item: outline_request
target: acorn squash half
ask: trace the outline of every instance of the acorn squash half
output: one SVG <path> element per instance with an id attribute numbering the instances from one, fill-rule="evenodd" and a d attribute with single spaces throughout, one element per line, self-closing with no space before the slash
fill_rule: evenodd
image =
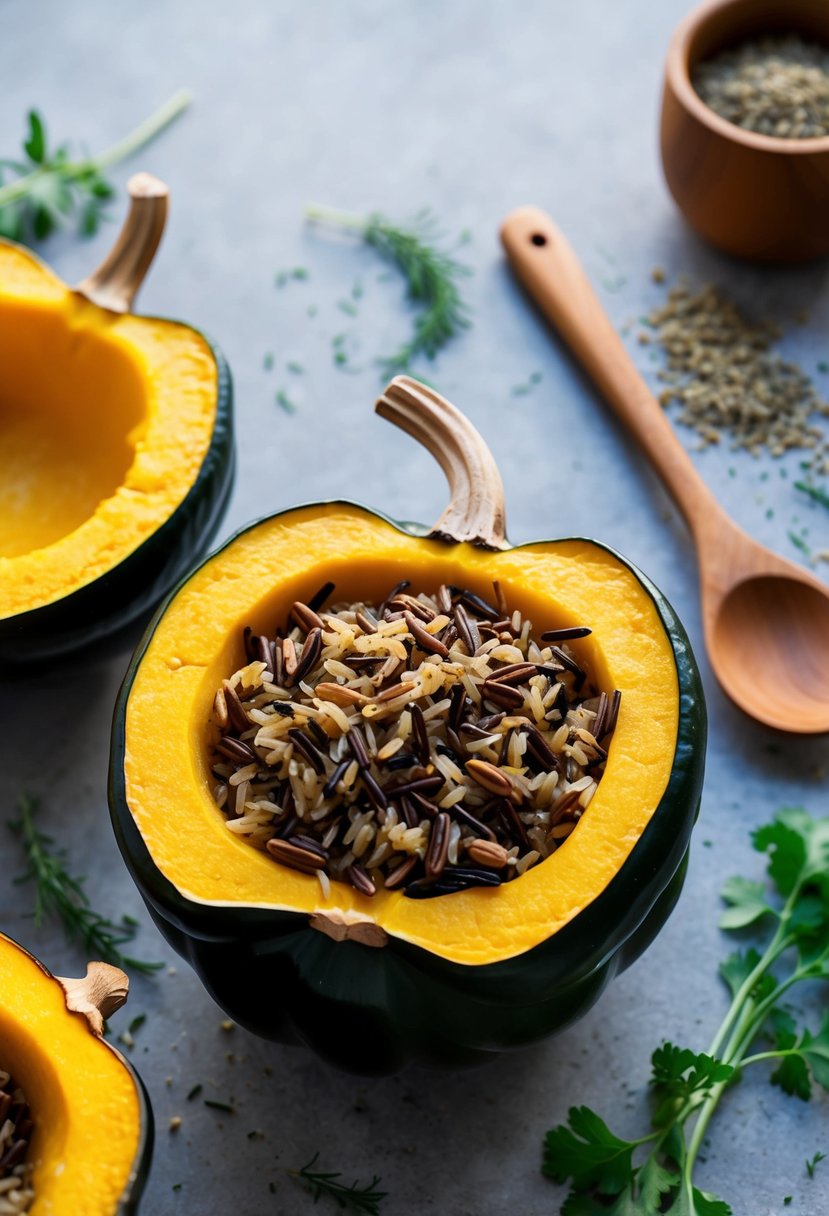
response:
<path id="1" fill-rule="evenodd" d="M 118 969 L 102 963 L 90 963 L 86 979 L 59 980 L 18 943 L 0 933 L 0 1068 L 10 1072 L 27 1097 L 34 1124 L 27 1160 L 33 1164 L 32 1185 L 35 1196 L 27 1216 L 130 1216 L 135 1212 L 150 1164 L 153 1128 L 149 1101 L 140 1079 L 123 1056 L 102 1038 L 103 1020 L 126 1001 L 128 978 Z"/>
<path id="2" fill-rule="evenodd" d="M 388 388 L 377 409 L 432 449 L 449 476 L 453 500 L 428 537 L 351 502 L 316 503 L 272 516 L 244 528 L 183 581 L 161 607 L 133 658 L 116 706 L 110 768 L 110 807 L 120 848 L 155 920 L 168 940 L 192 963 L 217 1001 L 236 1020 L 263 1036 L 304 1042 L 338 1065 L 360 1072 L 391 1071 L 411 1055 L 453 1065 L 538 1039 L 583 1014 L 613 974 L 632 961 L 657 933 L 678 896 L 703 776 L 706 718 L 698 672 L 683 628 L 660 591 L 620 556 L 594 540 L 566 539 L 507 547 L 500 476 L 481 438 L 457 410 L 424 386 L 400 376 Z M 227 831 L 211 795 L 209 720 L 215 688 L 243 662 L 242 628 L 269 633 L 295 600 L 309 597 L 327 579 L 336 583 L 338 599 L 382 598 L 401 577 L 423 590 L 454 582 L 486 596 L 497 577 L 508 599 L 541 629 L 589 624 L 594 632 L 573 647 L 601 690 L 621 689 L 621 706 L 604 777 L 575 830 L 550 857 L 511 882 L 420 901 L 383 889 L 372 898 L 336 881 L 327 900 L 315 878 L 280 866 Z"/>
<path id="3" fill-rule="evenodd" d="M 167 188 L 143 173 L 130 181 L 131 211 L 114 250 L 100 268 L 74 291 L 24 247 L 0 240 L 0 666 L 49 658 L 98 639 L 149 611 L 213 537 L 225 507 L 233 478 L 231 383 L 227 365 L 216 347 L 197 330 L 177 322 L 130 315 L 129 308 L 159 242 L 166 217 Z"/>

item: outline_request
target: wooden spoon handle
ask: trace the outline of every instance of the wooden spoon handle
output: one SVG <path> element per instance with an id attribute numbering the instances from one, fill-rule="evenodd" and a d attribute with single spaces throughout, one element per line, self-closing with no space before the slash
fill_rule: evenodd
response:
<path id="1" fill-rule="evenodd" d="M 695 536 L 703 522 L 722 511 L 697 474 L 665 414 L 636 369 L 624 345 L 599 302 L 575 254 L 552 220 L 538 207 L 523 207 L 509 214 L 501 226 L 501 239 L 516 275 L 548 321 L 552 324 L 610 405 L 636 438 L 675 498 Z"/>

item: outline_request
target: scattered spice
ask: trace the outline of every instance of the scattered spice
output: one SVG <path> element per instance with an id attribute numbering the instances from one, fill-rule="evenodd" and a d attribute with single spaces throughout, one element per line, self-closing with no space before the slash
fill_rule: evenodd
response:
<path id="1" fill-rule="evenodd" d="M 294 602 L 283 630 L 271 637 L 243 634 L 245 662 L 217 691 L 214 706 L 214 796 L 229 829 L 282 864 L 317 878 L 327 898 L 332 877 L 371 897 L 379 887 L 402 888 L 410 899 L 444 895 L 473 886 L 495 886 L 517 877 L 557 849 L 575 827 L 599 786 L 619 708 L 619 693 L 598 692 L 566 643 L 590 633 L 583 625 L 533 635 L 532 623 L 506 607 L 501 587 L 495 587 L 495 607 L 468 589 L 444 585 L 433 595 L 409 593 L 406 581 L 395 586 L 379 606 L 363 603 L 321 607 L 334 589 L 330 583 L 307 604 Z"/>
<path id="2" fill-rule="evenodd" d="M 170 1118 L 168 1127 L 170 1132 L 176 1132 L 181 1126 L 183 1121 L 180 1116 L 177 1115 Z"/>
<path id="3" fill-rule="evenodd" d="M 297 408 L 295 404 L 284 390 L 280 389 L 275 395 L 275 401 L 285 412 L 291 414 L 295 413 Z"/>
<path id="4" fill-rule="evenodd" d="M 829 48 L 794 34 L 750 40 L 698 64 L 693 74 L 693 85 L 702 100 L 720 116 L 744 129 L 768 136 L 790 139 L 810 139 L 829 135 Z"/>
<path id="5" fill-rule="evenodd" d="M 276 273 L 274 283 L 277 288 L 282 288 L 286 286 L 289 281 L 304 281 L 310 278 L 309 271 L 305 267 L 295 267 L 291 269 L 282 270 Z"/>
<path id="6" fill-rule="evenodd" d="M 658 376 L 666 386 L 659 399 L 663 406 L 678 405 L 677 421 L 696 430 L 704 444 L 719 443 L 724 433 L 730 436 L 733 448 L 744 448 L 757 455 L 764 449 L 777 457 L 793 447 L 814 450 L 811 466 L 818 470 L 828 465 L 824 431 L 814 420 L 829 417 L 829 404 L 819 397 L 809 377 L 796 365 L 784 359 L 772 349 L 781 332 L 768 320 L 747 321 L 733 302 L 711 284 L 696 291 L 685 281 L 670 289 L 667 302 L 647 317 L 667 363 Z"/>

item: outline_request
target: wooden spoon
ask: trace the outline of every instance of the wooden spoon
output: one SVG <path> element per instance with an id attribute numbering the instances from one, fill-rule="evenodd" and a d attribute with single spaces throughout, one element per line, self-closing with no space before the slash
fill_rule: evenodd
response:
<path id="1" fill-rule="evenodd" d="M 733 522 L 704 485 L 664 413 L 635 368 L 621 340 L 601 306 L 575 254 L 550 218 L 539 208 L 525 206 L 511 213 L 502 224 L 501 238 L 518 278 L 622 421 L 631 430 L 677 502 L 692 533 L 699 563 L 702 618 L 709 661 L 723 689 L 741 709 L 762 723 L 786 731 L 807 734 L 829 731 L 829 589 L 807 571 L 756 542 Z"/>

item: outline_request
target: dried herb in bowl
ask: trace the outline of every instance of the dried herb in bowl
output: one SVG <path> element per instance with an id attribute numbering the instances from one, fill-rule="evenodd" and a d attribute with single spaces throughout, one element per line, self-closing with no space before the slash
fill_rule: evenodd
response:
<path id="1" fill-rule="evenodd" d="M 321 607 L 334 589 L 329 583 L 309 604 L 293 603 L 285 629 L 273 637 L 244 635 L 247 662 L 215 692 L 214 721 L 218 734 L 213 757 L 214 795 L 230 831 L 263 848 L 278 862 L 318 877 L 327 897 L 330 877 L 370 896 L 382 886 L 420 898 L 509 881 L 551 854 L 573 830 L 600 782 L 621 697 L 597 691 L 566 643 L 591 632 L 579 627 L 533 635 L 532 623 L 509 609 L 496 583 L 494 606 L 467 589 L 443 585 L 433 594 L 411 594 L 404 581 L 377 607 L 364 603 Z"/>
<path id="2" fill-rule="evenodd" d="M 693 74 L 693 85 L 702 100 L 720 116 L 744 129 L 772 137 L 791 139 L 810 139 L 829 136 L 829 48 L 791 33 L 784 36 L 770 36 L 745 42 L 699 63 Z"/>

